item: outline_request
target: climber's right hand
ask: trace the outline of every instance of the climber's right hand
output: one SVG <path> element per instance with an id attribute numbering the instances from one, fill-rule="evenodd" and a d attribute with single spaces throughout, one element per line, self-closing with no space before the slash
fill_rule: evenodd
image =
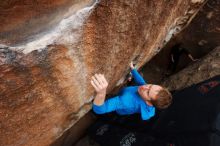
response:
<path id="1" fill-rule="evenodd" d="M 95 74 L 93 77 L 92 75 L 91 84 L 94 88 L 98 95 L 99 94 L 106 94 L 107 86 L 108 88 L 108 83 L 104 75 L 102 74 Z"/>

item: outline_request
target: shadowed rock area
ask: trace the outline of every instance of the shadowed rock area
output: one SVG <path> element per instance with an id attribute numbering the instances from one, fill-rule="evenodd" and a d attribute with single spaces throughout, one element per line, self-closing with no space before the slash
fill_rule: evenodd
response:
<path id="1" fill-rule="evenodd" d="M 181 47 L 186 48 L 190 52 L 193 57 L 198 59 L 204 56 L 213 49 L 220 45 L 220 32 L 219 28 L 220 24 L 220 0 L 209 0 L 202 8 L 186 28 L 170 40 L 161 51 L 146 64 L 143 68 L 143 72 L 147 81 L 154 83 L 160 84 L 164 78 L 166 73 L 168 72 L 170 58 L 171 58 L 170 54 L 172 47 L 176 44 L 181 43 Z M 194 63 L 187 55 L 183 54 L 180 57 L 175 73 L 186 67 L 189 65 Z"/>
<path id="2" fill-rule="evenodd" d="M 218 47 L 216 48 L 206 56 L 196 63 L 184 69 L 178 73 L 166 79 L 167 80 L 163 82 L 163 85 L 169 88 L 169 90 L 180 90 L 186 87 L 189 87 L 190 85 L 198 83 L 213 77 L 220 74 L 220 47 Z"/>
<path id="3" fill-rule="evenodd" d="M 89 111 L 94 92 L 90 84 L 90 76 L 97 72 L 100 72 L 105 74 L 109 82 L 109 90 L 123 82 L 124 77 L 128 72 L 128 64 L 133 60 L 140 67 L 152 58 L 166 43 L 171 38 L 173 34 L 178 33 L 193 17 L 203 5 L 206 1 L 200 0 L 149 1 L 142 0 L 132 1 L 134 0 L 124 1 L 120 0 L 80 1 L 61 0 L 51 1 L 42 0 L 36 1 L 10 0 L 6 0 L 0 3 L 0 23 L 2 24 L 0 30 L 0 139 L 1 145 L 8 146 L 46 146 L 52 143 Z"/>

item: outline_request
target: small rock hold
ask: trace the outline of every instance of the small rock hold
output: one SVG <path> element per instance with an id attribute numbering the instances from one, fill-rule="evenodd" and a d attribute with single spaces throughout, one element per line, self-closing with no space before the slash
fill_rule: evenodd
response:
<path id="1" fill-rule="evenodd" d="M 205 1 L 203 0 L 193 0 L 190 2 L 195 3 L 203 3 Z"/>
<path id="2" fill-rule="evenodd" d="M 211 19 L 213 16 L 213 11 L 211 12 L 209 12 L 206 16 L 207 19 Z"/>
<path id="3" fill-rule="evenodd" d="M 202 46 L 208 43 L 206 40 L 200 40 L 198 43 L 198 45 Z"/>

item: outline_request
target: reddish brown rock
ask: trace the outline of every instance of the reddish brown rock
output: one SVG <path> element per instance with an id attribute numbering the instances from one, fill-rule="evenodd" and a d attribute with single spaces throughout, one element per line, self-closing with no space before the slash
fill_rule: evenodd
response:
<path id="1" fill-rule="evenodd" d="M 153 83 L 160 84 L 166 75 L 170 74 L 169 65 L 171 48 L 177 43 L 181 43 L 181 47 L 187 48 L 193 57 L 198 59 L 204 56 L 213 49 L 220 45 L 220 31 L 218 31 L 220 24 L 220 14 L 219 7 L 220 9 L 220 4 L 219 0 L 212 0 L 208 1 L 193 19 L 187 27 L 166 44 L 164 48 L 153 58 L 148 62 L 145 65 L 142 70 L 145 76 L 144 76 L 148 83 Z M 175 72 L 177 72 L 193 62 L 186 54 L 181 54 L 177 67 Z"/>
<path id="2" fill-rule="evenodd" d="M 114 87 L 116 83 L 119 84 L 118 80 L 123 81 L 123 77 L 128 71 L 128 65 L 131 60 L 135 61 L 139 67 L 152 58 L 170 38 L 172 34 L 181 30 L 204 3 L 204 1 L 187 1 L 183 0 L 167 1 L 146 1 L 142 0 L 134 1 L 102 0 L 98 3 L 91 1 L 69 1 L 65 0 L 47 1 L 42 0 L 38 1 L 15 1 L 7 0 L 1 3 L 0 18 L 0 22 L 4 24 L 0 29 L 0 123 L 0 139 L 1 145 L 8 146 L 44 146 L 49 145 L 53 142 L 82 117 L 90 108 L 91 99 L 94 92 L 90 84 L 90 76 L 96 72 L 101 72 L 105 74 L 110 83 L 109 91 Z"/>
<path id="3" fill-rule="evenodd" d="M 27 43 L 27 39 L 32 39 L 37 34 L 41 32 L 47 32 L 51 27 L 55 27 L 60 21 L 71 14 L 71 12 L 76 11 L 92 3 L 92 0 L 80 0 L 82 1 L 74 0 L 5 0 L 0 3 L 0 42 L 5 44 L 14 46 L 23 43 Z"/>

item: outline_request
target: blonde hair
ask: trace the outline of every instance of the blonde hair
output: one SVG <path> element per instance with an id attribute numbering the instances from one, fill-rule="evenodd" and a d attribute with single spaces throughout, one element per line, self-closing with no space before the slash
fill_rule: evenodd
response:
<path id="1" fill-rule="evenodd" d="M 160 109 L 164 109 L 168 107 L 172 102 L 172 94 L 167 90 L 169 89 L 163 88 L 157 93 L 156 97 L 157 95 L 157 98 L 153 100 L 151 100 L 151 102 L 156 108 Z"/>

